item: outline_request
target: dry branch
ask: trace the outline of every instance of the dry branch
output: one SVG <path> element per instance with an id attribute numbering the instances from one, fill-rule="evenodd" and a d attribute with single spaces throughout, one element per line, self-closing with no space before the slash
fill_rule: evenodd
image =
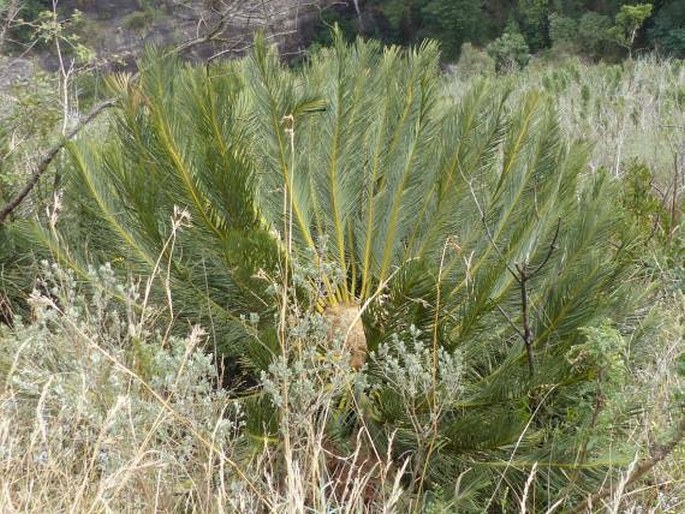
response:
<path id="1" fill-rule="evenodd" d="M 115 100 L 111 99 L 99 104 L 82 120 L 70 131 L 68 132 L 62 140 L 54 145 L 45 152 L 39 162 L 35 170 L 26 184 L 0 211 L 0 226 L 4 225 L 7 218 L 25 199 L 33 189 L 54 159 L 59 153 L 61 149 L 102 112 L 115 104 Z"/>

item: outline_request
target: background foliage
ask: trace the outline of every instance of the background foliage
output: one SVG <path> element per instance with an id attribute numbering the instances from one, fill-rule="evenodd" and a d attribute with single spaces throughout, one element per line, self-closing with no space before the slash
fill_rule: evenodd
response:
<path id="1" fill-rule="evenodd" d="M 368 0 L 362 3 L 361 17 L 350 7 L 325 18 L 326 24 L 338 19 L 349 32 L 359 32 L 391 43 L 412 44 L 426 38 L 434 38 L 442 43 L 444 60 L 451 61 L 458 57 L 463 43 L 468 42 L 482 47 L 505 34 L 520 31 L 530 52 L 537 53 L 561 42 L 573 42 L 573 51 L 592 58 L 615 60 L 626 55 L 629 49 L 657 48 L 662 53 L 674 56 L 684 56 L 683 33 L 685 27 L 684 8 L 679 0 L 651 0 L 641 4 L 631 1 L 529 0 L 506 1 L 501 0 L 457 1 L 449 0 Z M 626 14 L 633 20 L 640 20 L 634 40 L 625 41 Z M 642 17 L 642 11 L 649 11 L 646 16 Z"/>

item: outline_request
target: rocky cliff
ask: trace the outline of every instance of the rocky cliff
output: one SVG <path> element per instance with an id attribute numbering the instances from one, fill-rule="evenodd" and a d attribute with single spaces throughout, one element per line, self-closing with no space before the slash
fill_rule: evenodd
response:
<path id="1" fill-rule="evenodd" d="M 86 14 L 81 30 L 86 43 L 97 52 L 98 56 L 119 55 L 125 57 L 137 54 L 147 44 L 166 45 L 182 45 L 187 56 L 205 59 L 215 57 L 240 55 L 249 47 L 256 30 L 264 31 L 268 39 L 278 44 L 283 55 L 294 54 L 302 51 L 322 10 L 335 4 L 339 5 L 347 2 L 337 0 L 62 0 L 59 4 L 66 15 L 77 9 Z"/>

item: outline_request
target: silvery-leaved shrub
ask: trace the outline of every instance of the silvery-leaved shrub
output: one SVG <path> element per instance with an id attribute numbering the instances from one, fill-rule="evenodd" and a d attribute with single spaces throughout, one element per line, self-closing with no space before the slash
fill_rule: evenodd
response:
<path id="1" fill-rule="evenodd" d="M 32 320 L 19 320 L 14 327 L 0 330 L 0 388 L 0 472 L 41 482 L 41 498 L 49 497 L 51 489 L 59 499 L 59 488 L 83 485 L 80 495 L 109 498 L 111 508 L 143 508 L 145 494 L 144 485 L 151 477 L 161 490 L 160 498 L 172 498 L 181 491 L 185 494 L 207 465 L 213 465 L 232 447 L 243 424 L 241 407 L 229 400 L 227 392 L 217 388 L 214 357 L 203 349 L 207 334 L 199 327 L 192 327 L 187 337 L 167 336 L 154 327 L 155 310 L 141 301 L 140 287 L 119 283 L 109 265 L 88 270 L 88 286 L 81 286 L 73 273 L 43 261 L 37 286 L 29 298 Z M 28 484 L 14 483 L 19 491 Z M 55 509 L 59 503 L 48 503 Z"/>
<path id="2" fill-rule="evenodd" d="M 430 344 L 426 342 L 422 332 L 412 324 L 408 330 L 410 338 L 408 344 L 396 334 L 391 335 L 391 342 L 382 344 L 374 356 L 374 361 L 378 364 L 381 373 L 390 383 L 394 389 L 408 399 L 417 399 L 436 392 L 444 400 L 455 400 L 461 392 L 462 386 L 462 355 L 457 351 L 450 353 L 444 347 L 432 348 Z"/>

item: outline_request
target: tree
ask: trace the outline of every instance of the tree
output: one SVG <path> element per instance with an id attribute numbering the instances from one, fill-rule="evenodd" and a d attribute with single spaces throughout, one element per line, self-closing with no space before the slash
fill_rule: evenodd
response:
<path id="1" fill-rule="evenodd" d="M 482 9 L 483 1 L 463 0 L 452 1 L 438 0 L 431 0 L 421 10 L 423 24 L 422 34 L 440 41 L 444 59 L 451 60 L 458 57 L 462 44 L 466 42 L 484 42 L 488 25 Z"/>
<path id="2" fill-rule="evenodd" d="M 615 24 L 610 31 L 610 33 L 616 42 L 627 50 L 630 58 L 632 58 L 632 49 L 638 31 L 644 23 L 652 14 L 653 4 L 637 4 L 635 5 L 622 5 L 615 18 Z"/>
<path id="3" fill-rule="evenodd" d="M 487 46 L 487 52 L 495 61 L 496 71 L 510 71 L 524 67 L 530 59 L 529 48 L 523 36 L 518 30 L 515 24 L 510 24 L 505 33 Z"/>
<path id="4" fill-rule="evenodd" d="M 586 53 L 595 58 L 598 58 L 607 53 L 609 47 L 610 39 L 611 20 L 605 15 L 590 11 L 582 15 L 579 21 L 578 38 L 578 42 L 580 46 Z"/>
<path id="5" fill-rule="evenodd" d="M 550 16 L 550 39 L 553 45 L 568 48 L 575 48 L 578 37 L 578 33 L 579 25 L 577 21 L 572 18 L 556 14 Z"/>
<path id="6" fill-rule="evenodd" d="M 111 261 L 119 272 L 159 276 L 151 293 L 163 298 L 173 290 L 170 317 L 203 322 L 212 327 L 217 350 L 253 378 L 298 348 L 289 347 L 283 306 L 295 302 L 304 311 L 314 313 L 341 306 L 363 320 L 368 366 L 363 372 L 372 386 L 355 393 L 372 444 L 383 456 L 391 441 L 395 457 L 409 460 L 406 478 L 415 494 L 427 489 L 453 490 L 455 476 L 483 506 L 488 499 L 504 508 L 507 494 L 498 483 L 521 495 L 533 468 L 535 486 L 547 491 L 528 501 L 574 489 L 582 498 L 622 459 L 603 450 L 614 447 L 620 424 L 599 422 L 621 385 L 623 340 L 613 327 L 630 309 L 626 234 L 619 233 L 611 185 L 601 177 L 585 178 L 587 148 L 563 140 L 550 101 L 535 93 L 508 103 L 508 91 L 483 82 L 458 105 L 446 106 L 440 101 L 437 46 L 431 43 L 408 52 L 359 41 L 347 46 L 338 33 L 334 48 L 321 50 L 302 71 L 288 70 L 262 42 L 250 59 L 203 68 L 182 67 L 172 58 L 151 55 L 143 62 L 138 83 L 121 74 L 111 81 L 119 102 L 107 135 L 70 144 L 72 161 L 65 173 L 65 213 L 53 231 L 43 231 L 42 241 L 83 277 L 89 261 Z M 251 403 L 256 420 L 250 431 L 278 430 L 267 402 Z M 589 446 L 590 438 L 610 439 L 613 444 Z M 172 217 L 184 226 L 181 232 L 170 228 Z"/>
<path id="7" fill-rule="evenodd" d="M 654 23 L 648 32 L 650 39 L 659 51 L 664 51 L 676 57 L 682 58 L 685 57 L 685 4 L 677 1 L 671 1 L 662 7 L 653 18 Z"/>
<path id="8" fill-rule="evenodd" d="M 549 23 L 549 18 L 552 11 L 552 6 L 550 0 L 522 0 L 518 2 L 518 14 L 520 21 L 522 32 L 531 51 L 535 52 L 550 46 Z"/>
<path id="9" fill-rule="evenodd" d="M 402 0 L 374 0 L 366 3 L 361 15 L 354 9 L 354 15 L 365 21 L 362 25 L 365 34 L 377 37 L 387 43 L 406 44 L 415 44 L 424 39 L 436 39 L 441 43 L 442 59 L 446 61 L 452 61 L 458 58 L 461 45 L 466 42 L 484 43 L 490 35 L 492 28 L 485 11 L 485 0 L 455 0 L 413 0 L 409 2 Z"/>

